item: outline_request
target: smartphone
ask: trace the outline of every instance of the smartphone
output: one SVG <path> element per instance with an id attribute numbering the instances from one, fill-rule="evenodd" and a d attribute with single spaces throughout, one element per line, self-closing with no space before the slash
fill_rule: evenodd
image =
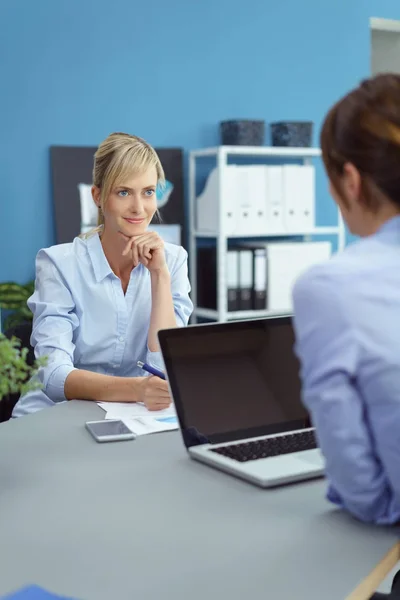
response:
<path id="1" fill-rule="evenodd" d="M 106 442 L 128 440 L 135 439 L 136 435 L 120 420 L 102 420 L 98 421 L 91 421 L 84 423 L 87 429 L 97 442 Z"/>

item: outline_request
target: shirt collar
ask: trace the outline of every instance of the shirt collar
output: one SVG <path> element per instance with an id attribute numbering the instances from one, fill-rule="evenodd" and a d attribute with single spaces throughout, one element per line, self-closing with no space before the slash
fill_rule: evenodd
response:
<path id="1" fill-rule="evenodd" d="M 387 221 L 379 228 L 377 232 L 378 234 L 382 233 L 391 232 L 400 232 L 400 214 L 393 217 L 391 218 Z"/>
<path id="2" fill-rule="evenodd" d="M 110 266 L 104 253 L 98 233 L 95 233 L 87 239 L 87 245 L 88 251 L 92 264 L 94 271 L 95 277 L 97 282 L 100 282 L 113 272 Z"/>

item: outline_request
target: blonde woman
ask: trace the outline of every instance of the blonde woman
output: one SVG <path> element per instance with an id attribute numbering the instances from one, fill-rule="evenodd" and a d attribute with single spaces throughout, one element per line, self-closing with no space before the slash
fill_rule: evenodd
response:
<path id="1" fill-rule="evenodd" d="M 36 261 L 36 286 L 28 304 L 33 313 L 32 343 L 38 356 L 48 355 L 48 363 L 39 373 L 44 388 L 22 396 L 14 408 L 13 416 L 18 417 L 69 399 L 108 401 L 143 402 L 151 411 L 168 407 L 171 401 L 166 382 L 158 377 L 147 376 L 135 365 L 139 359 L 162 370 L 162 362 L 156 334 L 160 329 L 187 325 L 192 309 L 189 293 L 190 289 L 187 273 L 187 254 L 182 247 L 164 243 L 157 233 L 148 230 L 148 226 L 157 210 L 156 189 L 165 180 L 162 166 L 154 149 L 141 138 L 121 133 L 114 133 L 101 143 L 95 155 L 92 194 L 99 211 L 99 227 L 69 244 L 58 245 L 39 251 Z"/>

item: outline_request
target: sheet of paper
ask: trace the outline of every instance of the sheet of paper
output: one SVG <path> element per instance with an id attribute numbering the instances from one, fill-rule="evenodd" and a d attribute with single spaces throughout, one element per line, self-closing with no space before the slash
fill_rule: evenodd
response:
<path id="1" fill-rule="evenodd" d="M 92 184 L 79 183 L 78 188 L 80 197 L 81 217 L 81 227 L 84 226 L 90 228 L 88 229 L 95 227 L 97 224 L 98 213 L 98 209 L 93 199 L 91 191 Z"/>
<path id="2" fill-rule="evenodd" d="M 149 411 L 143 404 L 137 403 L 125 403 L 101 402 L 97 404 L 106 412 L 105 419 L 120 419 L 137 435 L 142 435 L 178 429 L 179 424 L 176 415 L 175 407 L 172 405 L 166 409 L 158 411 Z"/>
<path id="3" fill-rule="evenodd" d="M 108 418 L 118 418 L 149 417 L 172 416 L 176 416 L 175 406 L 172 403 L 169 408 L 158 411 L 150 411 L 141 403 L 129 403 L 107 402 L 99 402 L 98 405 L 109 414 L 115 415 Z"/>
<path id="4" fill-rule="evenodd" d="M 157 418 L 151 417 L 138 417 L 130 419 L 122 419 L 126 426 L 138 436 L 143 435 L 163 432 L 164 431 L 169 431 L 178 429 L 178 422 L 177 417 L 173 416 L 161 417 Z"/>

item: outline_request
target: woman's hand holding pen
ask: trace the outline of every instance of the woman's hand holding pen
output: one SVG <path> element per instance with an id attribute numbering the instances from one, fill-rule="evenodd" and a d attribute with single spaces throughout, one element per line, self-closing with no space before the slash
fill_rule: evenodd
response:
<path id="1" fill-rule="evenodd" d="M 164 380 L 156 376 L 147 376 L 149 377 L 140 378 L 139 393 L 138 401 L 143 403 L 149 411 L 156 411 L 168 408 L 171 403 L 171 399 L 167 382 Z"/>

